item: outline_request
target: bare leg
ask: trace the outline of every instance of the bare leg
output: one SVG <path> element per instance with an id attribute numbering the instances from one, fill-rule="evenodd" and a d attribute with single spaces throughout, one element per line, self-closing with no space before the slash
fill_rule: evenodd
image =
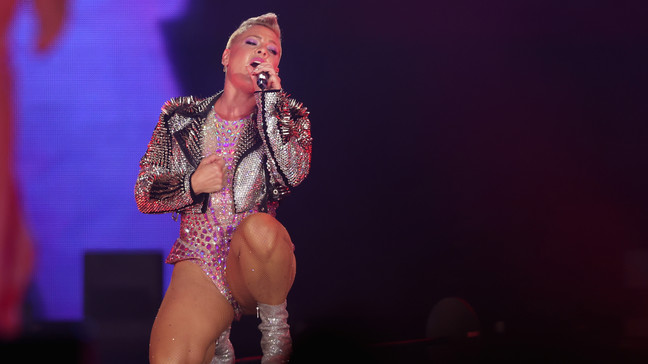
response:
<path id="1" fill-rule="evenodd" d="M 171 281 L 153 326 L 151 337 L 149 359 L 152 364 L 167 363 L 190 363 L 194 364 L 209 363 L 213 355 L 215 341 L 224 330 L 228 328 L 235 316 L 231 305 L 222 295 L 213 283 L 198 265 L 190 261 L 182 261 L 175 264 Z"/>
<path id="2" fill-rule="evenodd" d="M 296 266 L 295 257 L 293 253 L 294 247 L 286 230 L 273 216 L 263 213 L 258 213 L 248 217 L 239 225 L 232 238 L 227 264 L 227 277 L 234 297 L 239 303 L 244 313 L 253 313 L 258 303 L 277 305 L 284 302 L 294 281 Z"/>

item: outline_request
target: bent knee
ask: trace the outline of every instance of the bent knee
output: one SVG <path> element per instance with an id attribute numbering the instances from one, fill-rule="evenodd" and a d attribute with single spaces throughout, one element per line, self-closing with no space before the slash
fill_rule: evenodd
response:
<path id="1" fill-rule="evenodd" d="M 247 248 L 254 254 L 260 258 L 266 258 L 271 256 L 278 250 L 288 249 L 292 252 L 293 246 L 290 237 L 284 226 L 276 219 L 271 215 L 264 213 L 256 213 L 246 218 L 238 227 L 237 232 L 242 239 Z"/>

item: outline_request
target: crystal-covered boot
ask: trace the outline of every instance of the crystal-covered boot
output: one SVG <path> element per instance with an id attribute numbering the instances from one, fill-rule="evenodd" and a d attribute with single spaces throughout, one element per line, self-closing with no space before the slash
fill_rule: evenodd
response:
<path id="1" fill-rule="evenodd" d="M 215 355 L 210 364 L 231 364 L 235 363 L 234 349 L 229 337 L 230 337 L 230 333 L 231 327 L 229 327 L 221 334 L 216 343 L 215 350 Z"/>
<path id="2" fill-rule="evenodd" d="M 292 350 L 292 342 L 287 321 L 288 317 L 288 313 L 286 309 L 286 300 L 282 304 L 276 305 L 258 304 L 257 308 L 257 312 L 261 322 L 258 327 L 262 334 L 261 345 L 263 355 L 261 363 L 264 364 L 287 363 L 289 361 Z"/>

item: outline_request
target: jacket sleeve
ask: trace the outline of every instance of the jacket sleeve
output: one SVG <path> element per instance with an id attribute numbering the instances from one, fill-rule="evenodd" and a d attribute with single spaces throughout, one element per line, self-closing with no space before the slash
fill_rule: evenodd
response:
<path id="1" fill-rule="evenodd" d="M 284 187 L 294 187 L 301 183 L 306 177 L 309 171 L 311 159 L 312 143 L 310 122 L 307 109 L 300 103 L 290 98 L 282 90 L 272 90 L 270 91 L 260 91 L 255 94 L 257 105 L 257 123 L 265 151 L 268 158 L 268 167 L 272 180 Z"/>
<path id="2" fill-rule="evenodd" d="M 194 169 L 183 159 L 183 155 L 168 126 L 171 115 L 169 111 L 164 109 L 154 131 L 146 152 L 140 161 L 140 171 L 135 186 L 135 199 L 139 210 L 144 213 L 162 213 L 176 211 L 182 211 L 190 206 L 201 202 L 202 195 L 197 198 L 191 193 L 190 179 Z"/>

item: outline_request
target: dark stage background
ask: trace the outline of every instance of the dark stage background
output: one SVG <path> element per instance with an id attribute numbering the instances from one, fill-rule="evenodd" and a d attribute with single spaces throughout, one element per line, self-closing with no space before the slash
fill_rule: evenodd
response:
<path id="1" fill-rule="evenodd" d="M 219 91 L 223 78 L 219 61 L 228 34 L 245 18 L 271 10 L 278 13 L 283 32 L 284 55 L 280 65 L 283 87 L 310 108 L 315 148 L 311 175 L 280 207 L 278 217 L 293 235 L 299 272 L 288 302 L 295 342 L 330 354 L 329 339 L 337 338 L 359 350 L 370 344 L 425 338 L 427 321 L 433 306 L 446 297 L 460 297 L 472 307 L 480 325 L 481 358 L 520 362 L 628 361 L 638 358 L 648 342 L 648 288 L 646 118 L 648 46 L 647 5 L 639 1 L 482 1 L 422 2 L 409 0 L 375 2 L 331 1 L 223 2 L 192 0 L 184 17 L 160 24 L 165 44 L 181 93 L 206 96 Z M 233 329 L 234 344 L 241 355 L 258 355 L 253 319 L 246 319 Z M 401 362 L 425 362 L 420 345 L 401 344 Z"/>

